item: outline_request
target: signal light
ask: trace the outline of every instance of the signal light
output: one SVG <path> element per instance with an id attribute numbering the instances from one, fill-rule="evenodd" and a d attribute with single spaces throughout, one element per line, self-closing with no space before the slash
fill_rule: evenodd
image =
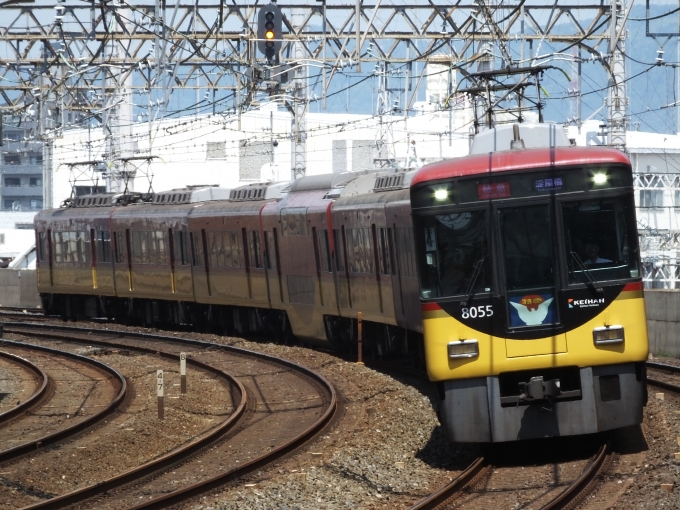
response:
<path id="1" fill-rule="evenodd" d="M 282 14 L 280 9 L 274 2 L 261 8 L 258 14 L 258 29 L 257 34 L 259 50 L 269 62 L 278 63 L 278 54 L 282 45 Z"/>

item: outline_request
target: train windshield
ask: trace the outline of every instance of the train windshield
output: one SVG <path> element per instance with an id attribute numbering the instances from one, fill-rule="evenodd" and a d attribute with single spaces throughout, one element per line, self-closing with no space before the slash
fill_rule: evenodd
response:
<path id="1" fill-rule="evenodd" d="M 590 281 L 604 281 L 639 277 L 639 270 L 637 263 L 637 239 L 633 200 L 629 197 L 610 198 L 569 202 L 562 203 L 562 213 L 569 284 L 586 283 Z"/>
<path id="2" fill-rule="evenodd" d="M 492 234 L 497 237 L 499 282 L 510 301 L 518 306 L 536 306 L 544 303 L 550 314 L 541 324 L 558 322 L 556 307 L 556 289 L 560 284 L 558 267 L 566 267 L 566 285 L 592 285 L 600 282 L 639 278 L 637 237 L 633 197 L 627 195 L 615 197 L 512 205 L 415 217 L 417 242 L 420 247 L 421 298 L 425 299 L 464 296 L 469 299 L 476 295 L 493 291 L 492 269 L 494 265 L 490 252 Z M 512 326 L 524 326 L 518 318 Z M 493 210 L 497 221 L 490 222 Z"/>
<path id="3" fill-rule="evenodd" d="M 425 249 L 425 255 L 421 259 L 421 296 L 426 299 L 430 298 L 470 294 L 480 292 L 489 292 L 491 288 L 491 262 L 488 249 L 488 231 L 487 212 L 483 210 L 441 214 L 424 217 L 420 233 L 423 237 L 420 241 Z"/>

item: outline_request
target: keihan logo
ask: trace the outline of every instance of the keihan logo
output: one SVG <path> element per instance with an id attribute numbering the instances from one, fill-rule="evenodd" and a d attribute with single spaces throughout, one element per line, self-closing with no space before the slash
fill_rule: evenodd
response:
<path id="1" fill-rule="evenodd" d="M 548 314 L 550 305 L 555 298 L 551 298 L 544 300 L 541 296 L 535 295 L 528 295 L 521 298 L 518 304 L 510 300 L 510 304 L 517 310 L 519 317 L 525 324 L 530 326 L 535 325 L 542 324 Z"/>
<path id="2" fill-rule="evenodd" d="M 573 298 L 569 298 L 568 301 L 568 308 L 574 308 L 573 303 Z"/>

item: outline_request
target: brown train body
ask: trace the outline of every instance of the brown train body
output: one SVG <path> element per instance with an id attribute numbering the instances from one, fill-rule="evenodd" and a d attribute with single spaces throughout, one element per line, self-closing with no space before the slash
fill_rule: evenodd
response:
<path id="1" fill-rule="evenodd" d="M 305 177 L 284 190 L 281 184 L 250 185 L 231 191 L 230 199 L 202 199 L 194 190 L 174 190 L 151 203 L 115 204 L 115 195 L 79 197 L 74 206 L 40 212 L 35 221 L 38 252 L 38 285 L 46 312 L 58 314 L 65 318 L 108 316 L 121 321 L 148 325 L 186 324 L 227 334 L 270 333 L 283 340 L 291 334 L 309 343 L 328 343 L 350 349 L 354 348 L 358 311 L 363 314 L 366 348 L 381 356 L 407 356 L 420 359 L 422 348 L 422 329 L 407 183 L 384 191 L 375 188 L 376 174 L 340 175 Z"/>

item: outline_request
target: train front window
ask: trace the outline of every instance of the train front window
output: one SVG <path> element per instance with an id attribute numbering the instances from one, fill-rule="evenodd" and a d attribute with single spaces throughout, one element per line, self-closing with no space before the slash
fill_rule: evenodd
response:
<path id="1" fill-rule="evenodd" d="M 511 328 L 554 324 L 558 322 L 557 305 L 555 298 L 554 244 L 551 232 L 551 221 L 548 203 L 499 209 L 500 231 L 507 296 L 508 324 Z"/>
<path id="2" fill-rule="evenodd" d="M 424 299 L 487 292 L 491 291 L 491 264 L 488 247 L 487 211 L 478 210 L 425 216 L 421 218 L 418 239 L 420 254 L 421 295 Z"/>
<path id="3" fill-rule="evenodd" d="M 636 224 L 632 197 L 617 197 L 601 199 L 562 203 L 562 211 L 569 284 L 587 284 L 593 281 L 603 281 L 634 278 L 639 277 Z"/>

